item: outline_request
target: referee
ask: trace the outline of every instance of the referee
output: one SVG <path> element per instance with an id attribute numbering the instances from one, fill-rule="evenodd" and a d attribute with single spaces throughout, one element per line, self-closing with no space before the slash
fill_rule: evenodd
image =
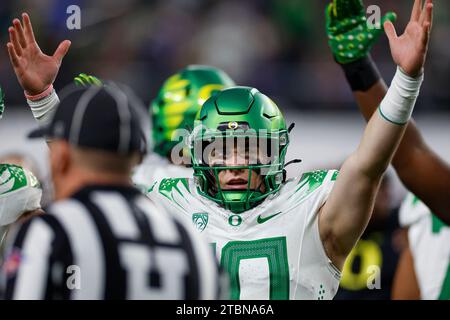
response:
<path id="1" fill-rule="evenodd" d="M 2 268 L 2 284 L 5 299 L 217 299 L 219 292 L 218 268 L 211 249 L 194 232 L 157 206 L 132 186 L 130 180 L 131 170 L 143 157 L 145 142 L 139 119 L 125 93 L 112 83 L 100 87 L 96 86 L 72 89 L 61 101 L 49 125 L 31 133 L 30 137 L 44 136 L 50 143 L 50 159 L 52 178 L 55 190 L 55 202 L 46 209 L 46 215 L 36 217 L 17 228 L 9 242 L 5 262 Z"/>

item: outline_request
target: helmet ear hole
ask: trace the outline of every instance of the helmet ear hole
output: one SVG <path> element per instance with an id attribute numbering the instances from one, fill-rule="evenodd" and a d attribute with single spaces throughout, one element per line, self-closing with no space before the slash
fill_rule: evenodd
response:
<path id="1" fill-rule="evenodd" d="M 185 89 L 185 94 L 187 98 L 191 93 L 192 89 L 191 85 L 188 85 Z"/>

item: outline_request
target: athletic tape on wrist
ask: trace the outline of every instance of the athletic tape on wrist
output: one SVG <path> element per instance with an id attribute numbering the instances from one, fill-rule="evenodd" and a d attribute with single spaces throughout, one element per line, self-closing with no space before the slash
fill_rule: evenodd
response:
<path id="1" fill-rule="evenodd" d="M 412 78 L 405 73 L 398 67 L 389 89 L 385 97 L 378 108 L 380 113 L 384 119 L 395 124 L 402 125 L 406 124 L 410 120 L 424 77 L 423 72 L 418 78 Z"/>
<path id="2" fill-rule="evenodd" d="M 49 123 L 54 112 L 56 108 L 59 103 L 59 98 L 54 89 L 51 93 L 45 97 L 37 101 L 27 100 L 27 102 L 32 112 L 35 119 L 36 119 L 40 126 L 44 126 Z"/>

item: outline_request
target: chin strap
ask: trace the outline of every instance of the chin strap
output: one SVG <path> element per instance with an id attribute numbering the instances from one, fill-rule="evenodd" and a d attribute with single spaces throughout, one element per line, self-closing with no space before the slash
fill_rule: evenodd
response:
<path id="1" fill-rule="evenodd" d="M 288 133 L 289 133 L 294 129 L 295 125 L 295 123 L 291 123 L 288 129 Z"/>
<path id="2" fill-rule="evenodd" d="M 302 160 L 300 159 L 294 159 L 286 163 L 284 167 L 286 168 L 289 165 L 302 162 Z M 287 172 L 286 169 L 283 169 L 283 182 L 286 181 L 287 176 Z"/>
<path id="3" fill-rule="evenodd" d="M 303 161 L 300 159 L 294 159 L 290 161 L 285 164 L 285 168 L 286 167 L 289 165 L 297 163 L 301 163 Z"/>

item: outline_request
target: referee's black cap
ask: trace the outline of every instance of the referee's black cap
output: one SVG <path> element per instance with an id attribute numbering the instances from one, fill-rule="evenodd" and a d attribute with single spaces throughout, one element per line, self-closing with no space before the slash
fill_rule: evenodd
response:
<path id="1" fill-rule="evenodd" d="M 49 125 L 35 130 L 29 133 L 28 138 L 44 137 L 49 141 L 57 139 L 65 140 L 72 145 L 117 153 L 125 155 L 137 152 L 144 154 L 146 150 L 146 141 L 144 131 L 138 113 L 129 96 L 114 83 L 109 82 L 104 85 L 83 87 L 74 86 L 69 88 L 62 97 Z"/>

